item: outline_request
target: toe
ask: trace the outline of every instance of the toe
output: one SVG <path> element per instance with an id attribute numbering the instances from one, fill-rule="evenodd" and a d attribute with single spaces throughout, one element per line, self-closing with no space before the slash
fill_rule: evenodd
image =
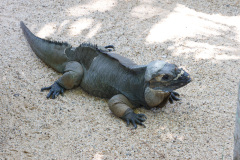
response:
<path id="1" fill-rule="evenodd" d="M 48 99 L 52 94 L 54 92 L 51 90 L 50 90 L 47 96 Z"/>
<path id="2" fill-rule="evenodd" d="M 47 90 L 51 89 L 51 86 L 47 87 L 45 87 L 41 88 L 41 91 Z"/>

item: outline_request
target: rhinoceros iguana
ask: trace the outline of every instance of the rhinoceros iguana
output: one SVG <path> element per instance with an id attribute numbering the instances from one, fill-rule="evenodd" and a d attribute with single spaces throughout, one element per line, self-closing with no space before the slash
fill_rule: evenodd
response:
<path id="1" fill-rule="evenodd" d="M 111 45 L 104 47 L 99 46 L 88 43 L 82 43 L 76 48 L 67 43 L 55 42 L 42 39 L 36 36 L 27 28 L 23 22 L 19 23 L 27 40 L 35 54 L 49 66 L 58 72 L 63 73 L 63 75 L 49 87 L 42 88 L 41 91 L 46 90 L 50 90 L 47 96 L 53 98 L 64 92 L 65 89 L 70 89 L 79 86 L 85 91 L 90 94 L 98 97 L 110 99 L 108 103 L 110 109 L 116 116 L 121 118 L 126 121 L 128 126 L 131 122 L 136 129 L 138 124 L 145 126 L 143 123 L 146 119 L 145 114 L 137 114 L 133 112 L 133 109 L 139 107 L 144 107 L 148 109 L 155 107 L 161 107 L 165 106 L 167 102 L 173 103 L 173 100 L 179 101 L 180 99 L 176 97 L 180 95 L 173 91 L 187 84 L 191 81 L 189 74 L 182 69 L 173 64 L 158 60 L 151 62 L 147 65 L 138 65 L 128 59 L 113 52 L 114 46 Z"/>

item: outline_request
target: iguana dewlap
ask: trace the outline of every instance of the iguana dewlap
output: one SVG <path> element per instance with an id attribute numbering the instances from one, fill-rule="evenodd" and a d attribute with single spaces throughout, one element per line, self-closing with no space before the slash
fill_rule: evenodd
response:
<path id="1" fill-rule="evenodd" d="M 49 66 L 55 70 L 64 74 L 60 78 L 49 87 L 42 88 L 41 90 L 50 90 L 46 98 L 52 97 L 53 99 L 66 89 L 70 89 L 79 86 L 85 91 L 90 94 L 98 97 L 110 99 L 108 103 L 111 111 L 117 116 L 125 120 L 128 125 L 131 121 L 135 128 L 137 127 L 136 123 L 142 125 L 146 117 L 144 114 L 134 114 L 133 109 L 142 106 L 149 109 L 155 107 L 163 107 L 169 100 L 171 104 L 175 100 L 181 100 L 175 96 L 180 96 L 175 90 L 188 84 L 191 80 L 189 74 L 182 69 L 173 64 L 158 60 L 152 62 L 147 65 L 138 65 L 126 58 L 112 52 L 113 46 L 100 47 L 95 45 L 84 43 L 75 48 L 67 43 L 53 42 L 36 37 L 21 21 L 20 25 L 27 40 L 35 54 Z"/>

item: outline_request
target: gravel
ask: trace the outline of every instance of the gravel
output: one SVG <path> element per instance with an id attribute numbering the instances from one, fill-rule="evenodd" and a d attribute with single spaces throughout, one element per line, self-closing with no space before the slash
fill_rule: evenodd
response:
<path id="1" fill-rule="evenodd" d="M 164 1 L 130 0 L 119 1 L 115 0 L 61 1 L 49 1 L 1 0 L 0 5 L 0 45 L 2 49 L 0 53 L 0 111 L 0 148 L 1 152 L 0 158 L 15 159 L 153 159 L 232 159 L 233 149 L 233 138 L 237 97 L 237 85 L 239 80 L 240 66 L 240 5 L 238 0 L 209 1 L 205 0 L 194 1 L 190 0 L 177 1 L 173 0 Z M 154 60 L 159 59 L 181 66 L 189 72 L 193 80 L 190 84 L 178 90 L 183 101 L 168 105 L 161 110 L 149 110 L 139 109 L 135 112 L 145 113 L 148 118 L 145 123 L 146 129 L 139 125 L 137 130 L 133 130 L 132 127 L 126 127 L 126 123 L 112 114 L 107 105 L 107 100 L 97 98 L 87 94 L 79 88 L 67 91 L 56 99 L 46 99 L 47 92 L 40 92 L 41 87 L 50 85 L 61 76 L 38 59 L 34 54 L 27 43 L 20 29 L 19 21 L 24 21 L 31 31 L 40 37 L 52 40 L 66 41 L 75 46 L 85 41 L 102 45 L 114 45 L 118 53 L 133 60 L 139 64 L 146 64 Z"/>

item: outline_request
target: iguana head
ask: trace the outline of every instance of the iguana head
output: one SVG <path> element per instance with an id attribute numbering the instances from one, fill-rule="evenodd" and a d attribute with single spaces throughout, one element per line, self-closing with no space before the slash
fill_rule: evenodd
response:
<path id="1" fill-rule="evenodd" d="M 163 61 L 158 60 L 152 62 L 148 64 L 145 74 L 145 81 L 147 84 L 147 86 L 145 90 L 145 99 L 149 106 L 152 107 L 157 106 L 164 101 L 165 98 L 169 96 L 172 91 L 184 86 L 189 83 L 191 79 L 188 73 L 181 68 L 178 68 L 176 65 L 168 63 Z"/>

